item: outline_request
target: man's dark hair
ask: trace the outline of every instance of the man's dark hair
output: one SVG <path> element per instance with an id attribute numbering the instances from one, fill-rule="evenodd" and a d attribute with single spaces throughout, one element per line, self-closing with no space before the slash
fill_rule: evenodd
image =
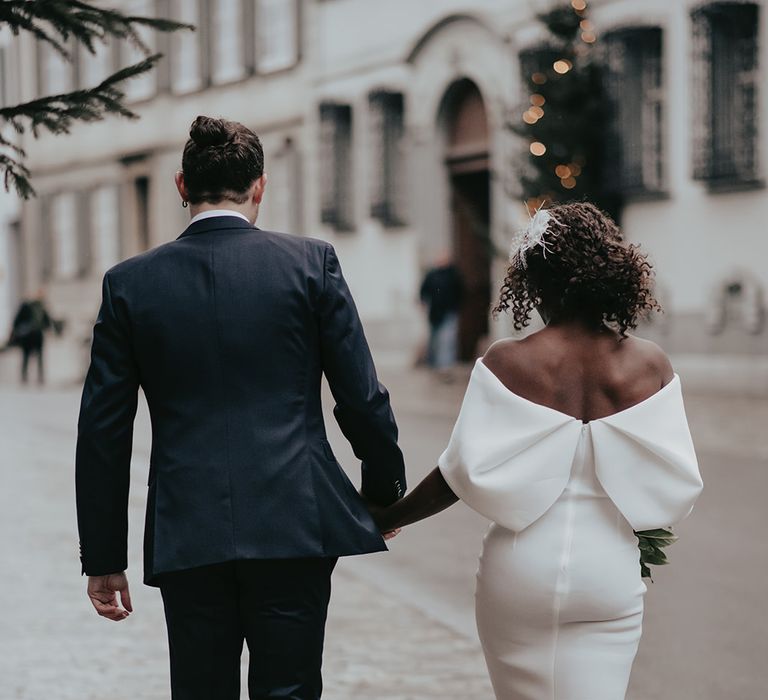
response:
<path id="1" fill-rule="evenodd" d="M 238 122 L 204 116 L 198 116 L 192 124 L 189 132 L 190 136 L 183 150 L 182 169 L 189 200 L 191 204 L 214 203 L 226 200 L 242 203 L 246 202 L 248 189 L 264 172 L 264 158 L 262 146 L 258 137 L 254 132 Z"/>

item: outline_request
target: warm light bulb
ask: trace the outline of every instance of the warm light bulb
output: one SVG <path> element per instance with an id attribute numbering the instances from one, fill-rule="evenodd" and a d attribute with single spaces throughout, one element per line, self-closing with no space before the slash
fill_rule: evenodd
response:
<path id="1" fill-rule="evenodd" d="M 572 0 L 571 4 L 573 8 L 578 11 L 582 11 L 586 9 L 588 3 L 584 0 Z"/>
<path id="2" fill-rule="evenodd" d="M 576 163 L 572 163 L 568 165 L 568 168 L 570 172 L 573 176 L 578 177 L 581 173 L 582 169 L 581 166 Z"/>
<path id="3" fill-rule="evenodd" d="M 539 94 L 533 94 L 530 98 L 531 104 L 535 106 L 540 107 L 544 105 L 546 101 L 543 95 Z"/>
<path id="4" fill-rule="evenodd" d="M 575 188 L 577 183 L 575 178 L 571 176 L 561 180 L 561 185 L 566 189 L 571 189 Z"/>
<path id="5" fill-rule="evenodd" d="M 553 64 L 553 69 L 559 74 L 565 74 L 571 70 L 573 66 L 571 62 L 565 59 L 560 59 Z"/>
<path id="6" fill-rule="evenodd" d="M 538 85 L 541 85 L 547 82 L 547 78 L 545 74 L 540 72 L 535 72 L 531 77 L 532 82 Z"/>
<path id="7" fill-rule="evenodd" d="M 533 106 L 528 111 L 532 114 L 538 119 L 542 118 L 544 115 L 544 111 L 541 107 Z"/>
<path id="8" fill-rule="evenodd" d="M 570 167 L 563 164 L 559 164 L 555 169 L 556 175 L 562 179 L 568 178 L 572 175 L 572 171 Z"/>
<path id="9" fill-rule="evenodd" d="M 523 117 L 522 116 L 524 122 L 530 125 L 535 124 L 538 120 L 540 118 L 535 115 L 529 110 L 529 111 L 524 112 Z"/>
<path id="10" fill-rule="evenodd" d="M 586 32 L 582 33 L 581 38 L 585 43 L 594 43 L 596 40 L 596 36 L 594 33 L 590 32 Z"/>
<path id="11" fill-rule="evenodd" d="M 530 144 L 530 152 L 535 156 L 543 156 L 546 152 L 546 147 L 543 143 L 539 142 L 534 142 Z"/>

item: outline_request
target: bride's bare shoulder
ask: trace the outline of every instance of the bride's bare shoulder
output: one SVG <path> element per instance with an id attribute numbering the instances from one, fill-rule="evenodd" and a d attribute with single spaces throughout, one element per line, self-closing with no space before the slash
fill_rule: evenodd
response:
<path id="1" fill-rule="evenodd" d="M 656 371 L 661 379 L 662 385 L 669 383 L 674 377 L 674 370 L 667 354 L 659 345 L 650 340 L 630 335 L 623 342 L 628 342 L 634 359 L 640 362 L 647 368 Z"/>
<path id="2" fill-rule="evenodd" d="M 533 335 L 522 339 L 503 339 L 495 342 L 488 349 L 482 359 L 483 364 L 505 384 L 512 390 L 517 389 L 521 379 L 530 379 L 534 364 L 536 349 L 540 344 Z"/>

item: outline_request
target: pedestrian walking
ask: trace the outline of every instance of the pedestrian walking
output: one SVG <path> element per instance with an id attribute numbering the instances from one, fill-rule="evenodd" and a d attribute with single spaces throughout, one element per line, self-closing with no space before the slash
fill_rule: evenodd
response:
<path id="1" fill-rule="evenodd" d="M 436 261 L 434 266 L 426 272 L 420 290 L 420 297 L 427 310 L 427 315 L 429 326 L 429 336 L 427 352 L 427 361 L 430 367 L 447 377 L 450 370 L 457 362 L 458 348 L 459 314 L 464 295 L 464 286 L 461 274 L 448 253 L 442 253 Z"/>
<path id="2" fill-rule="evenodd" d="M 60 333 L 61 323 L 53 321 L 46 307 L 44 290 L 40 289 L 35 297 L 22 302 L 15 316 L 8 345 L 17 347 L 22 351 L 21 380 L 25 385 L 29 378 L 29 363 L 34 356 L 37 361 L 37 375 L 38 383 L 42 385 L 45 381 L 44 362 L 44 335 L 47 330 L 53 329 Z"/>

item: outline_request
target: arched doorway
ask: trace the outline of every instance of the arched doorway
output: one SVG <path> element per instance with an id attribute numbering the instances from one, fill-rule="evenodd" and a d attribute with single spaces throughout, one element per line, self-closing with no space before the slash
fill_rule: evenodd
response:
<path id="1" fill-rule="evenodd" d="M 490 276 L 492 252 L 490 220 L 489 128 L 485 106 L 481 93 L 472 81 L 464 79 L 453 84 L 446 93 L 442 107 L 442 120 L 445 127 L 445 164 L 449 181 L 452 237 L 454 257 L 465 283 L 465 297 L 459 320 L 459 353 L 462 360 L 473 360 L 477 357 L 480 341 L 488 336 L 489 310 L 491 297 Z"/>

